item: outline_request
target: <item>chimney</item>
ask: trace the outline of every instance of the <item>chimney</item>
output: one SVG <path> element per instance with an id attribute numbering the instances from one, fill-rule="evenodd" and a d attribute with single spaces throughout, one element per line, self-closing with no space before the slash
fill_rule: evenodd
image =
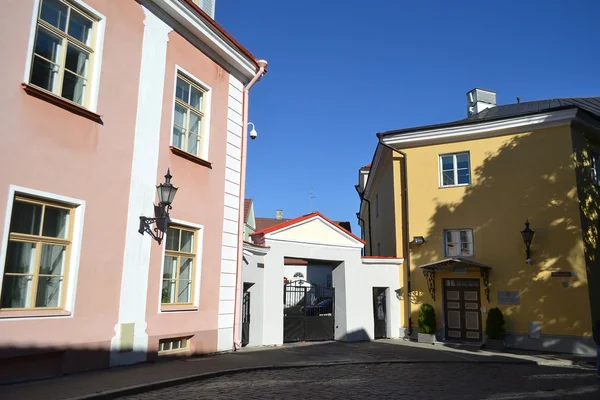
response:
<path id="1" fill-rule="evenodd" d="M 276 215 L 275 219 L 280 221 L 283 220 L 283 210 L 276 210 Z"/>
<path id="2" fill-rule="evenodd" d="M 468 111 L 468 117 L 475 115 L 486 109 L 491 108 L 496 106 L 496 92 L 492 91 L 476 88 L 467 93 Z"/>

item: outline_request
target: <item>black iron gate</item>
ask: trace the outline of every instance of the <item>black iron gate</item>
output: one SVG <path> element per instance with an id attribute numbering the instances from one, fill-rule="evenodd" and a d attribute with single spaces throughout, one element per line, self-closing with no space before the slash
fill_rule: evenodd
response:
<path id="1" fill-rule="evenodd" d="M 373 290 L 373 304 L 374 326 L 374 339 L 387 338 L 386 315 L 386 288 L 374 287 Z"/>
<path id="2" fill-rule="evenodd" d="M 334 293 L 334 289 L 328 285 L 318 286 L 302 281 L 296 281 L 284 285 L 284 342 L 330 340 L 334 340 L 334 314 L 335 308 L 334 304 L 335 298 Z"/>
<path id="3" fill-rule="evenodd" d="M 250 291 L 243 291 L 242 310 L 242 346 L 246 346 L 249 342 L 250 317 Z"/>

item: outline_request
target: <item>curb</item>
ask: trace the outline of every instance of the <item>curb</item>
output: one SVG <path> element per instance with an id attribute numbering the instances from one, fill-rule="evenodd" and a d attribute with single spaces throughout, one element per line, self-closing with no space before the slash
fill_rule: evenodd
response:
<path id="1" fill-rule="evenodd" d="M 278 370 L 320 367 L 326 367 L 354 365 L 395 364 L 477 364 L 500 365 L 541 365 L 539 362 L 527 360 L 503 361 L 474 361 L 470 360 L 444 361 L 402 360 L 392 360 L 354 361 L 322 362 L 306 362 L 258 366 L 228 369 L 185 376 L 158 381 L 88 394 L 83 396 L 71 397 L 64 400 L 112 400 L 120 397 L 129 396 L 161 389 L 213 378 L 242 373 L 258 371 Z"/>

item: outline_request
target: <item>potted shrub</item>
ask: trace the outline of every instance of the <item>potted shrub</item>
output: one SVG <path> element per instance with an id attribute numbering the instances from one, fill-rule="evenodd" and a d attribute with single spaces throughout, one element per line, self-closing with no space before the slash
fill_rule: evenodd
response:
<path id="1" fill-rule="evenodd" d="M 499 308 L 495 307 L 490 309 L 487 315 L 486 326 L 485 332 L 487 337 L 486 340 L 486 349 L 493 350 L 503 350 L 505 346 L 505 329 L 504 325 L 505 323 L 504 318 L 502 312 Z"/>
<path id="2" fill-rule="evenodd" d="M 421 343 L 425 343 L 434 344 L 435 340 L 436 324 L 436 317 L 434 308 L 429 304 L 423 304 L 420 309 L 418 317 L 418 327 L 419 325 L 418 342 Z"/>

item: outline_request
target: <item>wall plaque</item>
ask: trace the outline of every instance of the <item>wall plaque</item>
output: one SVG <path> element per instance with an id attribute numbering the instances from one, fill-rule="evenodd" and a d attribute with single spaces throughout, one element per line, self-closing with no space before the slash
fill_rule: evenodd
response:
<path id="1" fill-rule="evenodd" d="M 551 277 L 557 277 L 568 278 L 575 277 L 576 275 L 576 273 L 571 271 L 554 271 L 556 272 L 551 272 Z"/>
<path id="2" fill-rule="evenodd" d="M 520 295 L 518 291 L 498 291 L 497 294 L 498 304 L 502 304 L 519 305 L 520 303 Z"/>

